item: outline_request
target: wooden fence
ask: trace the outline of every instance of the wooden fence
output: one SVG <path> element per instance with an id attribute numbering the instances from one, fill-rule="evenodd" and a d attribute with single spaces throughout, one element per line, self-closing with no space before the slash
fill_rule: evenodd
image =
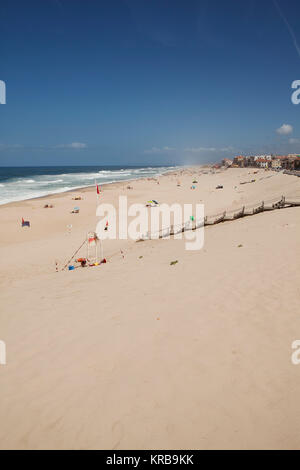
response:
<path id="1" fill-rule="evenodd" d="M 137 241 L 141 241 L 153 238 L 163 238 L 183 232 L 191 230 L 195 230 L 201 227 L 205 226 L 218 224 L 223 222 L 236 220 L 242 217 L 254 215 L 265 211 L 269 211 L 293 207 L 300 206 L 300 200 L 292 199 L 282 196 L 281 199 L 274 199 L 266 201 L 262 201 L 256 204 L 246 205 L 238 209 L 230 209 L 217 214 L 204 216 L 204 220 L 198 220 L 189 221 L 179 225 L 171 225 L 170 227 L 166 227 L 157 232 L 153 233 L 148 232 L 144 235 L 140 237 Z"/>

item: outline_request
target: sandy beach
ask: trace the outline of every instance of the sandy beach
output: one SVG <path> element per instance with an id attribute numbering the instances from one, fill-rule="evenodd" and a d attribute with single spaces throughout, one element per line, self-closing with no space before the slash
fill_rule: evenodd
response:
<path id="1" fill-rule="evenodd" d="M 151 240 L 138 243 L 132 240 L 106 240 L 103 247 L 106 264 L 67 271 L 62 268 L 96 224 L 96 188 L 85 189 L 1 206 L 0 254 L 1 258 L 0 278 L 1 286 L 0 339 L 6 342 L 7 364 L 0 367 L 0 449 L 300 449 L 300 366 L 291 364 L 292 342 L 300 338 L 299 291 L 300 272 L 299 265 L 300 207 L 295 207 L 267 212 L 205 228 L 205 245 L 200 251 L 186 251 L 184 240 Z M 119 195 L 126 195 L 129 203 L 143 203 L 153 198 L 162 203 L 205 203 L 205 214 L 212 214 L 282 197 L 300 198 L 300 178 L 278 172 L 241 168 L 234 168 L 212 174 L 200 166 L 179 170 L 156 178 L 131 181 L 132 190 L 123 182 L 102 186 L 100 201 L 118 206 Z M 21 227 L 21 217 L 30 221 L 31 228 Z M 71 214 L 73 206 L 80 206 L 80 214 Z M 78 193 L 84 198 L 78 202 L 71 199 Z M 251 185 L 239 183 L 256 179 Z M 44 209 L 44 204 L 53 204 L 53 208 Z M 190 189 L 195 179 L 195 189 Z"/>

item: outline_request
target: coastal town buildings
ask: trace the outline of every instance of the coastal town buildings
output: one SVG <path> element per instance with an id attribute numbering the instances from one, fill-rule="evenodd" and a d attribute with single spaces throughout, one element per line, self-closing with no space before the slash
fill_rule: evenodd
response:
<path id="1" fill-rule="evenodd" d="M 245 165 L 245 157 L 240 155 L 241 156 L 238 156 L 234 157 L 233 162 L 233 166 L 244 167 Z"/>
<path id="2" fill-rule="evenodd" d="M 228 167 L 229 167 L 233 164 L 233 160 L 226 158 L 225 157 L 222 161 L 222 165 Z"/>
<path id="3" fill-rule="evenodd" d="M 276 169 L 280 169 L 281 167 L 281 160 L 278 158 L 274 158 L 271 162 L 271 168 Z"/>
<path id="4" fill-rule="evenodd" d="M 268 169 L 281 169 L 293 171 L 296 170 L 300 170 L 300 154 L 290 154 L 288 155 L 264 155 L 248 156 L 238 155 L 232 160 L 225 158 L 222 161 L 222 167 L 254 167 Z"/>

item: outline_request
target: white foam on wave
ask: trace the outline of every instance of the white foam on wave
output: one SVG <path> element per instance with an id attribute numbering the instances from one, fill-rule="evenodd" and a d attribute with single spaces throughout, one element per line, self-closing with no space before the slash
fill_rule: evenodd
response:
<path id="1" fill-rule="evenodd" d="M 45 180 L 47 181 L 41 180 L 43 181 L 37 181 L 36 183 L 41 185 L 52 184 L 56 184 L 61 182 L 65 182 L 64 181 L 63 179 L 59 179 L 55 180 L 51 180 L 53 181 Z"/>
<path id="2" fill-rule="evenodd" d="M 94 185 L 94 181 L 101 185 L 115 183 L 121 181 L 129 181 L 133 179 L 158 176 L 170 170 L 170 167 L 145 167 L 143 168 L 132 168 L 113 170 L 101 170 L 98 172 L 93 171 L 89 173 L 74 173 L 51 175 L 47 174 L 35 176 L 35 179 L 13 178 L 0 185 L 0 205 L 8 203 L 40 197 L 82 188 Z"/>

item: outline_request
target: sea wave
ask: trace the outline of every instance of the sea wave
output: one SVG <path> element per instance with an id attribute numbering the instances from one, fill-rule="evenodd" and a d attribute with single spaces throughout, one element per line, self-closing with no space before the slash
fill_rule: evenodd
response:
<path id="1" fill-rule="evenodd" d="M 36 183 L 41 184 L 55 184 L 65 181 L 62 179 L 56 179 L 58 180 L 43 181 L 39 181 Z"/>
<path id="2" fill-rule="evenodd" d="M 0 183 L 0 205 L 13 202 L 35 198 L 82 188 L 92 186 L 95 182 L 100 185 L 109 184 L 121 181 L 128 181 L 133 179 L 158 176 L 175 167 L 152 167 L 130 168 L 106 169 L 97 169 L 90 171 L 77 171 L 66 173 L 66 167 L 62 167 L 63 172 L 50 173 L 46 171 L 42 174 L 40 169 L 39 174 L 32 172 L 25 176 L 21 177 L 15 174 L 10 178 L 7 174 L 2 175 L 2 183 Z"/>

